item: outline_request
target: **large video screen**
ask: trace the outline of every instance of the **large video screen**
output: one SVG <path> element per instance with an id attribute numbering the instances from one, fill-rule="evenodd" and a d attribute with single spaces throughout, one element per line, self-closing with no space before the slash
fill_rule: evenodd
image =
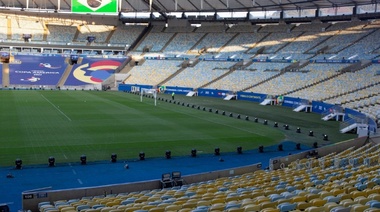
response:
<path id="1" fill-rule="evenodd" d="M 117 13 L 118 11 L 118 0 L 71 0 L 72 10 L 73 13 Z"/>

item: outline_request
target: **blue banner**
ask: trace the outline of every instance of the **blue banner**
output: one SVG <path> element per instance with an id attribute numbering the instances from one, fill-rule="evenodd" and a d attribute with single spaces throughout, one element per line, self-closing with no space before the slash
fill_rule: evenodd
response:
<path id="1" fill-rule="evenodd" d="M 174 92 L 176 94 L 180 94 L 185 95 L 190 92 L 193 91 L 193 88 L 188 87 L 184 87 L 170 86 L 165 86 L 165 91 L 164 93 L 170 94 Z"/>
<path id="2" fill-rule="evenodd" d="M 294 107 L 302 105 L 309 102 L 308 100 L 299 98 L 289 97 L 285 96 L 283 101 L 282 106 L 289 107 Z"/>
<path id="3" fill-rule="evenodd" d="M 221 97 L 223 98 L 231 92 L 232 91 L 226 90 L 209 89 L 198 89 L 198 96 L 202 96 L 215 97 Z"/>
<path id="4" fill-rule="evenodd" d="M 267 94 L 256 93 L 250 92 L 237 92 L 237 99 L 239 100 L 243 100 L 256 102 L 260 102 L 264 101 L 267 96 Z"/>
<path id="5" fill-rule="evenodd" d="M 147 85 L 131 84 L 119 84 L 118 89 L 120 91 L 125 91 L 136 92 L 140 92 L 142 88 L 148 89 L 152 89 L 154 87 L 151 85 Z"/>
<path id="6" fill-rule="evenodd" d="M 361 61 L 359 60 L 344 60 L 346 59 L 338 60 L 334 60 L 322 59 L 319 59 L 315 60 L 309 60 L 311 64 L 312 63 L 357 63 Z"/>
<path id="7" fill-rule="evenodd" d="M 325 102 L 312 101 L 312 110 L 313 112 L 321 114 L 334 106 L 333 104 L 323 103 Z"/>
<path id="8" fill-rule="evenodd" d="M 200 58 L 200 60 L 207 61 L 224 61 L 235 62 L 239 62 L 244 60 L 240 58 L 217 58 L 213 57 L 211 58 Z"/>

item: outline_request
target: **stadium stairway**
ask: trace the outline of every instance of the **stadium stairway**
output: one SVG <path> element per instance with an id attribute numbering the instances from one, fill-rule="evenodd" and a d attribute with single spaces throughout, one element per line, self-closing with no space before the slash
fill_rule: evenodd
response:
<path id="1" fill-rule="evenodd" d="M 170 80 L 176 76 L 184 70 L 186 69 L 186 67 L 182 67 L 168 77 L 162 81 L 157 84 L 157 86 L 163 85 Z"/>
<path id="2" fill-rule="evenodd" d="M 144 28 L 144 29 L 135 41 L 130 45 L 129 50 L 131 50 L 136 51 L 136 50 L 138 47 L 143 41 L 147 36 L 153 28 L 152 24 L 151 26 L 150 24 L 148 27 Z"/>
<path id="3" fill-rule="evenodd" d="M 217 53 L 219 53 L 227 46 L 241 33 L 236 33 L 230 40 L 225 43 L 222 47 L 217 50 Z"/>
<path id="4" fill-rule="evenodd" d="M 235 68 L 231 67 L 228 72 L 225 73 L 212 80 L 201 86 L 198 88 L 204 88 L 213 83 L 221 79 L 235 71 Z"/>
<path id="5" fill-rule="evenodd" d="M 346 72 L 351 71 L 355 71 L 359 69 L 360 69 L 361 65 L 360 61 L 359 63 L 355 63 L 340 70 L 335 74 L 326 78 L 320 80 L 320 81 L 309 84 L 293 90 L 291 91 L 289 91 L 281 95 L 288 95 L 295 92 L 317 85 L 328 80 L 330 80 L 337 77 L 338 76 L 344 74 Z"/>
<path id="6" fill-rule="evenodd" d="M 268 78 L 255 84 L 245 88 L 240 91 L 245 91 L 257 86 L 258 86 L 264 83 L 280 76 L 286 72 L 282 70 L 282 71 L 279 72 L 279 73 Z"/>
<path id="7" fill-rule="evenodd" d="M 172 41 L 177 35 L 179 33 L 174 33 L 170 39 L 169 39 L 167 43 L 166 41 L 166 43 L 162 48 L 160 51 L 160 52 L 164 52 L 164 51 L 166 48 Z"/>
<path id="8" fill-rule="evenodd" d="M 368 33 L 361 37 L 357 40 L 353 42 L 352 42 L 348 45 L 340 50 L 334 53 L 336 53 L 336 54 L 341 52 L 350 47 L 354 45 L 363 39 L 369 36 L 379 30 L 380 29 L 375 29 L 377 30 L 374 30 Z"/>
<path id="9" fill-rule="evenodd" d="M 194 48 L 198 46 L 201 42 L 208 34 L 209 33 L 205 33 L 191 48 L 186 52 L 189 53 L 197 53 L 199 52 L 194 52 Z"/>
<path id="10" fill-rule="evenodd" d="M 291 40 L 287 42 L 281 47 L 277 49 L 275 53 L 278 53 L 287 46 L 293 42 L 304 34 L 306 33 L 304 32 L 300 33 L 298 36 L 294 36 Z"/>
<path id="11" fill-rule="evenodd" d="M 10 83 L 9 74 L 9 63 L 3 63 L 2 68 L 2 86 L 4 87 L 8 87 Z"/>
<path id="12" fill-rule="evenodd" d="M 73 67 L 73 65 L 69 64 L 68 64 L 61 78 L 57 84 L 57 87 L 62 87 L 65 83 L 71 72 Z"/>
<path id="13" fill-rule="evenodd" d="M 267 34 L 260 39 L 260 40 L 255 43 L 249 48 L 248 48 L 246 52 L 245 50 L 245 54 L 249 54 L 252 49 L 255 48 L 255 47 L 269 36 L 273 33 L 267 33 Z M 257 56 L 256 54 L 255 56 Z"/>
<path id="14" fill-rule="evenodd" d="M 315 45 L 313 46 L 309 49 L 304 52 L 304 54 L 309 54 L 313 53 L 315 54 L 319 51 L 325 47 L 319 48 L 319 50 L 317 51 L 311 51 L 320 46 L 326 41 L 334 36 L 336 34 L 330 36 L 326 36 L 326 38 L 322 40 Z"/>

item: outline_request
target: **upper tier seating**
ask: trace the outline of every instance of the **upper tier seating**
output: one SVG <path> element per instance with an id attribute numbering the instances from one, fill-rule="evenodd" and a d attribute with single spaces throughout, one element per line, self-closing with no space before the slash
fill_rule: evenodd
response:
<path id="1" fill-rule="evenodd" d="M 168 77 L 176 71 L 181 68 L 180 65 L 183 61 L 177 61 L 157 60 L 146 60 L 143 65 L 139 66 L 135 66 L 129 73 L 130 73 L 130 77 L 128 77 L 125 81 L 125 83 L 130 84 L 134 84 L 136 83 L 141 84 L 152 85 L 156 85 Z"/>
<path id="2" fill-rule="evenodd" d="M 131 45 L 138 37 L 142 32 L 146 26 L 142 25 L 130 25 L 126 26 L 124 25 L 120 25 L 122 26 L 117 26 L 116 30 L 115 30 L 110 39 L 109 43 L 113 45 L 123 45 L 123 46 L 127 45 Z"/>
<path id="3" fill-rule="evenodd" d="M 97 39 L 93 42 L 98 43 L 106 43 L 106 40 L 109 34 L 110 34 L 114 27 L 113 26 L 101 25 L 82 25 L 84 26 L 79 26 L 79 33 L 77 38 L 77 42 L 78 41 L 86 42 L 88 36 L 93 36 Z"/>
<path id="4" fill-rule="evenodd" d="M 23 34 L 31 34 L 32 36 L 31 40 L 34 41 L 42 41 L 44 32 L 43 23 L 35 20 L 30 20 L 21 18 L 19 19 L 13 19 L 15 18 L 11 19 L 12 31 L 12 40 L 16 40 L 23 41 Z"/>
<path id="5" fill-rule="evenodd" d="M 56 43 L 60 44 L 65 43 L 69 43 L 73 41 L 75 34 L 77 30 L 77 27 L 73 26 L 55 25 L 49 25 L 51 24 L 47 25 L 48 33 L 47 37 L 47 41 L 52 43 L 52 44 Z"/>
<path id="6" fill-rule="evenodd" d="M 167 86 L 177 86 L 197 88 L 209 82 L 223 74 L 229 71 L 229 67 L 233 66 L 235 64 L 232 62 L 218 62 L 204 61 L 200 61 L 196 66 L 187 68 L 166 83 Z"/>

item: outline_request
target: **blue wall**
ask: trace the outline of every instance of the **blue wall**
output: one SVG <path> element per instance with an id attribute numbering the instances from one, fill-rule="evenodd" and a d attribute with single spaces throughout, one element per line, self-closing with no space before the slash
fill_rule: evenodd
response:
<path id="1" fill-rule="evenodd" d="M 175 94 L 178 94 L 185 95 L 190 92 L 193 91 L 193 88 L 187 87 L 170 86 L 169 86 L 165 86 L 165 93 L 170 94 L 173 92 L 175 92 Z"/>

